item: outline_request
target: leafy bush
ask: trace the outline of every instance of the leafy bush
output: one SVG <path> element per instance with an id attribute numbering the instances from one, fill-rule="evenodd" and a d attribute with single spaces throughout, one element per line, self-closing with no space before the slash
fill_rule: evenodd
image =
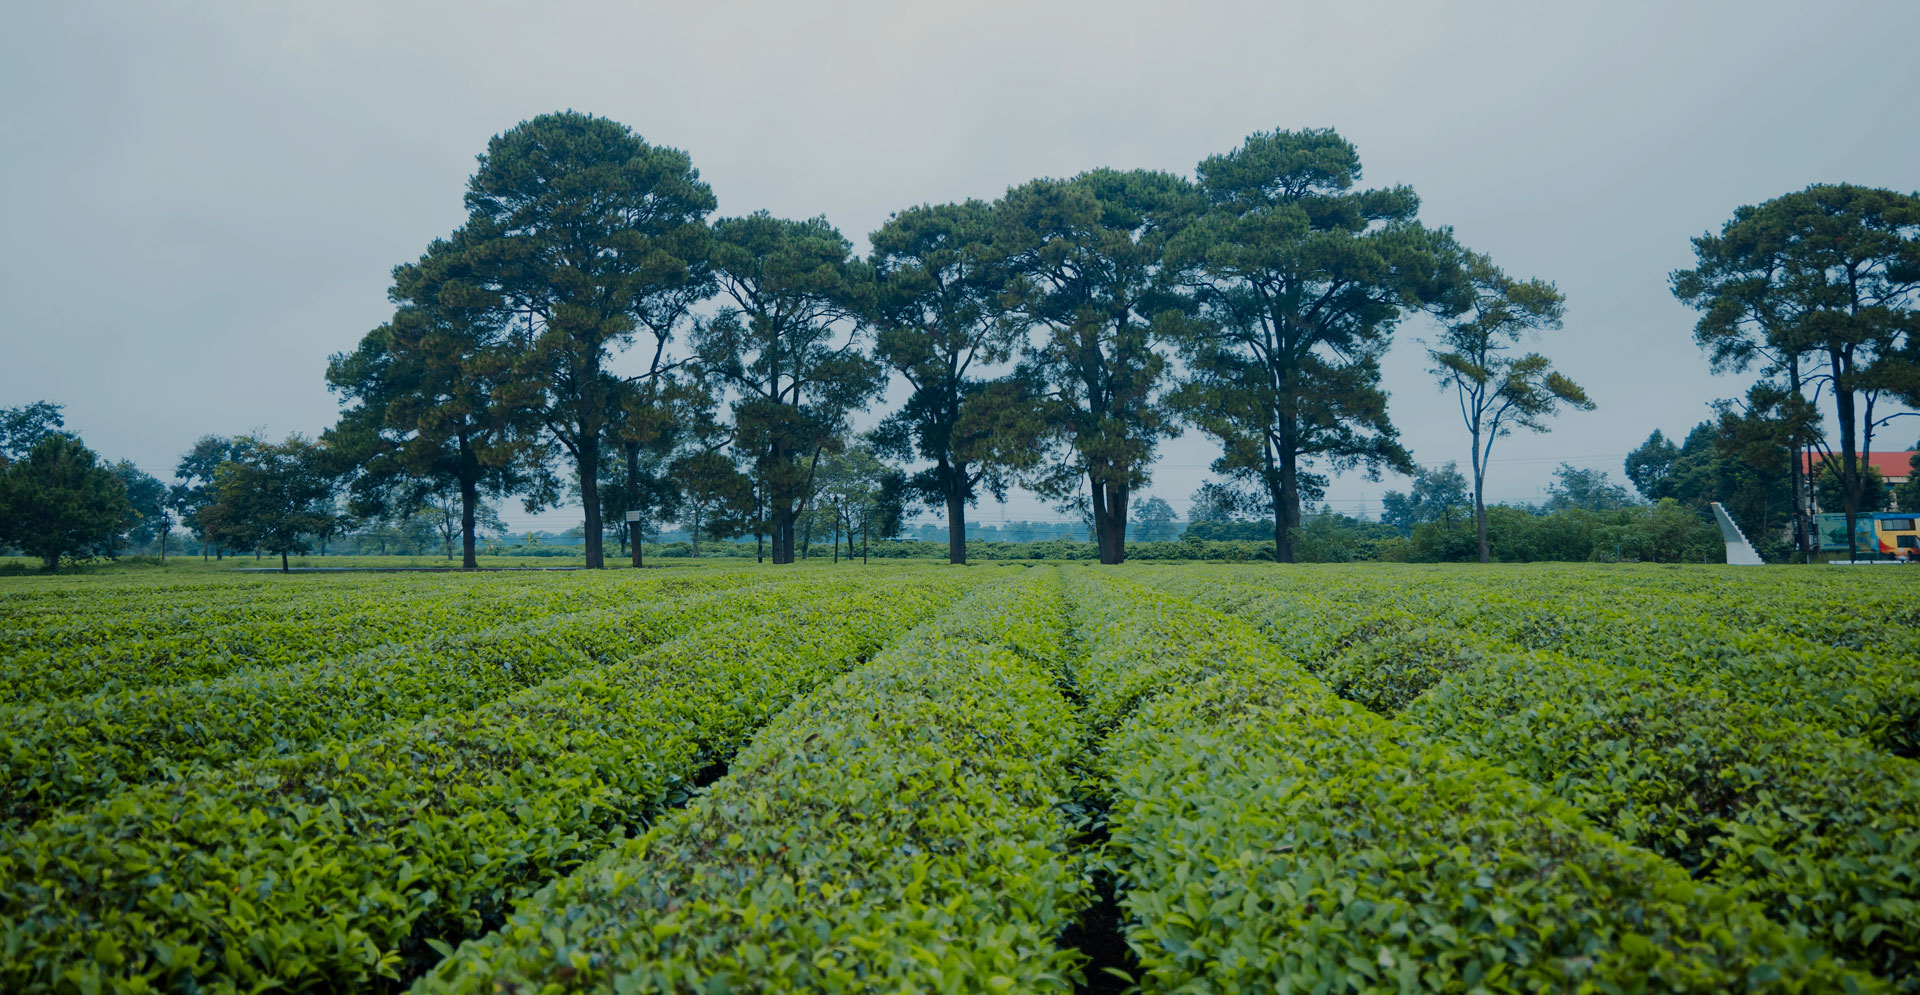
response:
<path id="1" fill-rule="evenodd" d="M 1406 734 L 1454 748 L 1542 785 L 1628 842 L 1667 856 L 1692 872 L 1764 906 L 1775 919 L 1803 930 L 1837 952 L 1887 977 L 1920 977 L 1920 785 L 1912 766 L 1822 729 L 1794 722 L 1767 701 L 1787 695 L 1729 695 L 1711 687 L 1674 682 L 1643 670 L 1542 652 L 1526 652 L 1501 639 L 1583 646 L 1595 654 L 1629 659 L 1662 642 L 1657 635 L 1630 648 L 1625 628 L 1596 639 L 1577 624 L 1593 620 L 1560 603 L 1560 624 L 1545 627 L 1500 598 L 1441 616 L 1469 626 L 1480 616 L 1488 633 L 1417 623 L 1414 614 L 1322 599 L 1298 590 L 1262 599 L 1244 589 L 1187 579 L 1171 587 L 1258 623 L 1266 633 L 1297 651 L 1341 696 L 1397 718 Z M 1299 633 L 1333 628 L 1336 638 L 1308 644 Z"/>
<path id="2" fill-rule="evenodd" d="M 1075 591 L 1091 652 L 1083 683 L 1093 714 L 1123 717 L 1101 746 L 1101 767 L 1112 778 L 1111 853 L 1146 991 L 1207 990 L 1578 989 L 1618 991 L 1725 990 L 1754 986 L 1846 991 L 1872 985 L 1726 893 L 1693 882 L 1682 869 L 1593 829 L 1572 809 L 1519 780 L 1415 738 L 1337 698 L 1239 623 L 1116 582 Z"/>
<path id="3" fill-rule="evenodd" d="M 1051 575 L 1030 575 L 1015 589 L 996 584 L 908 636 L 869 664 L 835 681 L 772 724 L 736 762 L 733 773 L 678 816 L 537 894 L 499 934 L 466 945 L 423 983 L 422 991 L 575 990 L 678 991 L 1072 991 L 1078 953 L 1057 947 L 1055 937 L 1088 898 L 1081 868 L 1064 854 L 1071 828 L 1058 812 L 1073 787 L 1071 761 L 1080 748 L 1076 716 L 1054 684 L 1066 650 L 1066 619 Z"/>
<path id="4" fill-rule="evenodd" d="M 755 578 L 717 572 L 658 583 L 615 583 L 571 599 L 588 605 L 611 599 L 630 603 L 472 633 L 459 632 L 391 646 L 315 665 L 246 672 L 215 681 L 140 689 L 25 707 L 0 714 L 15 731 L 0 752 L 0 785 L 5 787 L 0 826 L 15 827 L 64 807 L 88 804 L 140 783 L 181 778 L 231 762 L 304 752 L 323 743 L 353 740 L 408 720 L 475 708 L 568 673 L 615 662 L 692 629 L 765 612 L 793 599 L 793 592 L 780 584 L 700 597 L 699 592 Z"/>
<path id="5" fill-rule="evenodd" d="M 1691 563 L 1724 562 L 1724 544 L 1715 525 L 1669 497 L 1652 506 L 1636 505 L 1605 511 L 1569 508 L 1546 514 L 1511 506 L 1487 507 L 1489 547 L 1492 559 L 1501 562 L 1569 561 Z M 1407 558 L 1414 562 L 1468 562 L 1478 560 L 1477 532 L 1471 514 L 1414 525 Z"/>
<path id="6" fill-rule="evenodd" d="M 947 575 L 822 598 L 743 623 L 718 623 L 622 663 L 566 677 L 491 705 L 323 751 L 135 790 L 0 840 L 0 988 L 10 992 L 225 988 L 362 990 L 430 964 L 447 946 L 500 922 L 513 899 L 619 841 L 687 789 L 700 769 L 728 757 L 755 728 L 800 695 L 872 653 L 955 595 L 964 578 Z"/>
<path id="7" fill-rule="evenodd" d="M 345 655 L 393 642 L 472 631 L 628 598 L 633 592 L 613 586 L 514 585 L 495 583 L 436 584 L 397 594 L 392 588 L 361 584 L 345 592 L 329 591 L 225 624 L 171 625 L 137 637 L 96 640 L 86 622 L 70 627 L 39 627 L 25 634 L 32 640 L 0 664 L 0 700 L 13 704 L 131 688 L 144 688 L 217 677 L 243 669 L 286 667 Z"/>

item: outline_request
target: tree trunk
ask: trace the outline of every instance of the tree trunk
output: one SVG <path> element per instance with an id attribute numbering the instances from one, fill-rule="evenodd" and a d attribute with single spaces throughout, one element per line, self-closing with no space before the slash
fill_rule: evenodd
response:
<path id="1" fill-rule="evenodd" d="M 946 496 L 946 505 L 949 540 L 949 563 L 955 565 L 965 565 L 967 561 L 965 526 L 965 503 L 963 497 L 955 490 L 950 489 Z"/>
<path id="2" fill-rule="evenodd" d="M 1473 486 L 1473 496 L 1478 545 L 1479 562 L 1483 564 L 1490 563 L 1490 552 L 1487 534 L 1486 516 L 1483 497 L 1484 467 L 1481 450 L 1480 433 L 1476 430 L 1472 435 L 1472 456 L 1474 477 Z"/>
<path id="3" fill-rule="evenodd" d="M 476 545 L 476 527 L 478 496 L 477 491 L 477 481 L 465 478 L 461 483 L 461 513 L 462 565 L 465 570 L 477 570 Z"/>
<path id="4" fill-rule="evenodd" d="M 597 435 L 587 435 L 579 440 L 578 455 L 578 467 L 583 504 L 585 525 L 585 565 L 587 569 L 604 569 L 604 558 L 602 527 L 602 507 L 598 488 L 599 446 L 600 440 Z"/>
<path id="5" fill-rule="evenodd" d="M 1127 491 L 1124 487 L 1108 486 L 1104 487 L 1094 482 L 1090 475 L 1095 535 L 1100 561 L 1103 565 L 1117 565 L 1125 560 L 1125 528 L 1127 508 Z"/>
<path id="6" fill-rule="evenodd" d="M 1842 350 L 1830 347 L 1829 354 L 1834 383 L 1833 388 L 1841 434 L 1841 478 L 1850 560 L 1858 560 L 1856 521 L 1860 491 L 1855 449 L 1855 402 L 1854 393 L 1843 372 L 1846 365 Z"/>
<path id="7" fill-rule="evenodd" d="M 772 556 L 775 566 L 793 563 L 794 549 L 793 541 L 795 520 L 795 511 L 789 506 L 777 506 L 772 509 Z"/>
<path id="8" fill-rule="evenodd" d="M 837 509 L 834 513 L 833 534 L 833 558 L 832 562 L 837 565 L 839 561 L 838 555 L 841 519 Z"/>
<path id="9" fill-rule="evenodd" d="M 1284 449 L 1280 452 L 1280 495 L 1274 509 L 1278 563 L 1295 563 L 1294 533 L 1300 522 L 1300 505 L 1298 485 L 1297 455 Z"/>
<path id="10" fill-rule="evenodd" d="M 288 553 L 283 549 L 280 554 L 282 570 L 283 573 L 289 573 Z"/>
<path id="11" fill-rule="evenodd" d="M 1804 454 L 1807 447 L 1797 438 L 1793 440 L 1790 473 L 1791 482 L 1795 547 L 1805 564 L 1812 565 L 1813 559 L 1811 519 L 1808 507 L 1808 477 Z M 1796 352 L 1788 356 L 1789 387 L 1796 400 L 1802 396 L 1801 374 L 1799 369 L 1800 357 Z"/>

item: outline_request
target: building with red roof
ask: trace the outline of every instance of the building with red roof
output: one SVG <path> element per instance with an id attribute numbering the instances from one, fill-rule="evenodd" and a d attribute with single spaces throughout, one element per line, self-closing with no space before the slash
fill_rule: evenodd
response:
<path id="1" fill-rule="evenodd" d="M 1879 472 L 1890 487 L 1905 483 L 1912 474 L 1912 460 L 1917 451 L 1874 451 L 1861 454 L 1865 465 Z M 1823 461 L 1823 457 L 1817 452 L 1802 452 L 1803 466 L 1810 480 Z M 1817 502 L 1817 489 L 1815 489 L 1813 511 L 1820 512 Z"/>

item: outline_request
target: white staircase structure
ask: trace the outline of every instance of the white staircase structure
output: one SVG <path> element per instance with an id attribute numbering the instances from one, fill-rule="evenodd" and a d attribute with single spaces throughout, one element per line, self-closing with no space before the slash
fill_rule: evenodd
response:
<path id="1" fill-rule="evenodd" d="M 1761 565 L 1765 563 L 1720 502 L 1712 502 L 1711 506 L 1726 545 L 1726 562 L 1730 565 Z"/>

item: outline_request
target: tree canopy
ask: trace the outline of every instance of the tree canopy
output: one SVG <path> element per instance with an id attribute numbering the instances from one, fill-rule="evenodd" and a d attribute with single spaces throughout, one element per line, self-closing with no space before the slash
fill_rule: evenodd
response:
<path id="1" fill-rule="evenodd" d="M 1025 481 L 1041 495 L 1087 509 L 1103 564 L 1123 561 L 1129 496 L 1147 482 L 1159 440 L 1177 433 L 1178 426 L 1166 400 L 1167 356 L 1155 346 L 1179 334 L 1186 304 L 1166 278 L 1164 260 L 1168 243 L 1196 216 L 1202 204 L 1191 182 L 1168 173 L 1102 169 L 1067 180 L 1037 180 L 1011 190 L 996 206 L 999 228 L 1017 281 L 1009 297 L 1020 319 L 1042 332 L 1023 360 L 1037 388 L 1027 433 L 1053 443 L 1054 457 L 1031 468 Z"/>
<path id="2" fill-rule="evenodd" d="M 123 480 L 77 438 L 59 432 L 41 432 L 32 447 L 0 469 L 0 545 L 14 546 L 41 560 L 48 572 L 56 572 L 62 559 L 83 560 L 109 550 L 133 516 Z"/>
<path id="3" fill-rule="evenodd" d="M 1920 345 L 1915 336 L 1920 295 L 1920 195 L 1847 184 L 1821 184 L 1737 210 L 1720 231 L 1694 238 L 1696 266 L 1671 275 L 1674 295 L 1701 312 L 1694 335 L 1718 367 L 1741 369 L 1762 361 L 1764 376 L 1782 381 L 1790 394 L 1823 393 L 1830 399 L 1839 436 L 1837 449 L 1809 423 L 1790 443 L 1817 448 L 1836 474 L 1853 541 L 1852 517 L 1862 509 L 1867 485 L 1863 459 L 1877 430 L 1886 424 L 1885 400 L 1920 403 Z"/>
<path id="4" fill-rule="evenodd" d="M 1316 471 L 1412 471 L 1412 461 L 1388 415 L 1379 364 L 1398 322 L 1417 308 L 1452 315 L 1464 309 L 1461 256 L 1448 233 L 1427 228 L 1418 221 L 1419 199 L 1408 186 L 1356 191 L 1362 168 L 1356 147 L 1330 130 L 1256 132 L 1237 150 L 1206 159 L 1197 167 L 1206 213 L 1170 245 L 1170 262 L 1183 274 L 1204 320 L 1188 324 L 1179 347 L 1190 372 L 1177 401 L 1183 414 L 1223 446 L 1215 470 L 1262 491 L 1274 516 L 1275 559 L 1291 563 L 1302 502 L 1320 496 L 1327 477 Z"/>
<path id="5" fill-rule="evenodd" d="M 517 336 L 515 368 L 523 381 L 541 388 L 538 412 L 552 440 L 571 458 L 585 514 L 586 558 L 589 568 L 604 566 L 599 479 L 601 448 L 629 385 L 607 369 L 611 356 L 632 342 L 637 328 L 701 292 L 707 231 L 704 221 L 718 203 L 683 151 L 650 145 L 622 124 L 585 114 L 567 112 L 539 116 L 493 138 L 468 186 L 467 256 L 477 286 L 492 295 L 493 319 Z"/>
<path id="6" fill-rule="evenodd" d="M 820 457 L 838 446 L 852 411 L 879 391 L 884 382 L 881 366 L 860 350 L 859 322 L 873 307 L 872 269 L 851 255 L 851 243 L 823 218 L 799 221 L 776 218 L 763 212 L 714 224 L 712 262 L 723 304 L 715 315 L 695 328 L 692 351 L 705 374 L 733 394 L 734 445 L 748 456 L 771 526 L 774 563 L 794 562 L 796 521 L 813 491 L 813 480 Z"/>

